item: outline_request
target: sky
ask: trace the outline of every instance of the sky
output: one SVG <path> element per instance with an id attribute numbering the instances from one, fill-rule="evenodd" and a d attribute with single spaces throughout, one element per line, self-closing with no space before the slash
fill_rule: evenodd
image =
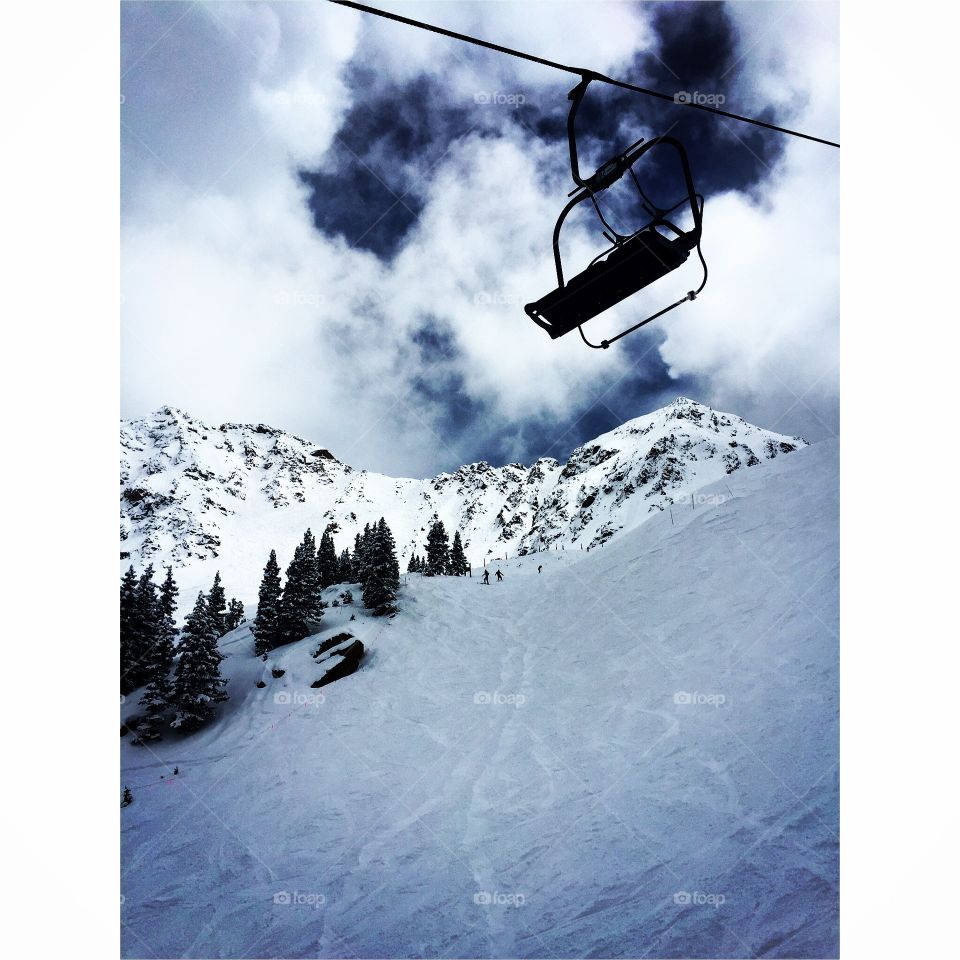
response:
<path id="1" fill-rule="evenodd" d="M 839 151 L 594 83 L 577 120 L 585 167 L 639 139 L 668 132 L 686 144 L 697 187 L 705 197 L 703 246 L 710 277 L 703 295 L 604 351 L 587 349 L 575 332 L 554 342 L 525 316 L 522 306 L 556 287 L 551 242 L 554 223 L 572 187 L 565 133 L 568 94 L 577 77 L 325 3 L 126 3 L 121 4 L 122 323 L 121 410 L 134 418 L 168 403 L 208 422 L 266 422 L 321 444 L 350 465 L 397 475 L 424 476 L 479 460 L 528 463 L 540 456 L 564 458 L 579 444 L 683 394 L 781 432 L 821 440 L 839 431 Z M 652 88 L 722 99 L 724 108 L 839 141 L 837 6 L 824 2 L 669 3 L 396 1 L 373 5 Z M 699 263 L 692 261 L 584 327 L 594 341 L 620 331 L 699 285 Z M 565 225 L 562 248 L 569 273 L 579 272 L 605 245 L 598 221 L 585 211 Z M 638 173 L 664 197 L 674 188 L 673 171 L 652 159 Z M 643 213 L 621 202 L 616 209 L 626 225 Z"/>

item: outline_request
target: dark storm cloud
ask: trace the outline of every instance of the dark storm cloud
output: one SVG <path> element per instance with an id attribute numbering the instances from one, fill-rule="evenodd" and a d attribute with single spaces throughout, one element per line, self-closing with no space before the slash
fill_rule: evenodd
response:
<path id="1" fill-rule="evenodd" d="M 374 70 L 354 64 L 347 79 L 355 98 L 330 151 L 329 170 L 301 170 L 301 178 L 310 188 L 310 208 L 317 229 L 389 260 L 402 248 L 422 209 L 425 182 L 455 141 L 477 130 L 493 136 L 512 134 L 541 140 L 555 150 L 557 166 L 567 165 L 567 115 L 570 105 L 564 94 L 577 80 L 562 81 L 555 97 L 526 98 L 512 109 L 489 110 L 483 103 L 465 103 L 453 97 L 438 78 L 421 75 L 401 86 L 382 87 Z M 766 177 L 782 149 L 782 139 L 739 125 L 733 138 L 724 120 L 603 84 L 591 85 L 577 118 L 578 142 L 586 173 L 591 165 L 628 146 L 644 128 L 679 138 L 687 148 L 698 189 L 707 196 L 727 190 L 752 191 Z M 657 4 L 653 18 L 657 52 L 638 52 L 626 77 L 669 93 L 723 94 L 734 82 L 739 37 L 722 2 Z M 666 364 L 644 335 L 623 342 L 635 373 L 607 389 L 602 404 L 585 397 L 581 411 L 560 433 L 573 446 L 685 391 L 697 395 L 698 383 L 671 380 Z M 455 367 L 456 341 L 438 322 L 427 321 L 412 341 L 432 375 L 417 375 L 410 384 L 416 398 L 442 410 L 442 433 L 455 436 L 471 432 L 484 437 L 485 403 L 468 401 Z M 646 192 L 665 207 L 684 195 L 679 163 L 666 149 L 636 168 Z M 520 431 L 527 457 L 548 449 L 563 457 L 570 449 L 556 449 L 557 422 L 549 418 L 526 421 Z M 628 208 L 621 188 L 610 201 L 618 223 L 629 230 L 631 214 L 641 216 L 631 188 Z M 479 455 L 494 462 L 505 454 L 505 445 L 494 439 L 485 442 Z M 544 247 L 547 252 L 552 223 L 544 223 Z M 460 51 L 464 59 L 480 56 L 470 48 Z M 565 198 L 557 193 L 558 212 Z"/>
<path id="2" fill-rule="evenodd" d="M 831 358 L 822 359 L 782 345 L 814 315 L 829 335 L 833 306 L 812 294 L 783 300 L 777 277 L 808 263 L 809 278 L 830 273 L 830 254 L 806 239 L 830 219 L 829 199 L 810 209 L 809 186 L 833 175 L 818 155 L 798 150 L 807 178 L 768 178 L 788 141 L 776 135 L 607 86 L 592 84 L 577 122 L 584 173 L 643 134 L 672 133 L 687 145 L 697 186 L 706 196 L 704 251 L 714 274 L 702 307 L 686 307 L 604 352 L 539 336 L 521 306 L 550 289 L 552 227 L 570 186 L 566 137 L 567 95 L 577 78 L 448 41 L 442 43 L 323 4 L 123 5 L 124 184 L 128 196 L 125 256 L 132 292 L 124 390 L 135 405 L 175 401 L 211 411 L 210 416 L 271 419 L 333 443 L 340 420 L 375 419 L 410 398 L 403 444 L 395 421 L 366 432 L 356 463 L 391 471 L 437 469 L 474 459 L 531 461 L 546 452 L 563 459 L 574 446 L 681 393 L 720 404 L 739 412 L 755 397 L 758 423 L 784 414 L 769 388 L 784 379 L 800 392 Z M 727 96 L 726 108 L 755 114 L 771 101 L 783 105 L 760 116 L 798 127 L 807 102 L 824 102 L 823 70 L 836 46 L 817 46 L 826 17 L 766 13 L 767 5 L 701 3 L 611 4 L 602 22 L 586 5 L 557 5 L 555 22 L 532 24 L 523 5 L 451 4 L 432 19 L 533 51 L 598 68 L 656 90 Z M 198 331 L 229 330 L 242 378 L 210 380 L 182 358 Z M 652 153 L 638 171 L 649 194 L 663 206 L 678 198 L 678 170 Z M 605 245 L 596 219 L 586 206 L 571 220 L 570 249 L 595 235 L 597 254 Z M 667 304 L 659 283 L 619 311 L 628 324 Z M 637 210 L 613 203 L 621 233 L 641 226 Z M 477 292 L 510 295 L 509 306 L 479 306 Z M 596 320 L 595 340 L 618 330 L 610 316 Z M 494 91 L 522 95 L 516 103 L 492 102 Z M 773 339 L 755 336 L 774 315 Z M 161 366 L 155 356 L 165 348 L 176 361 Z M 291 159 L 308 200 L 290 177 Z M 772 355 L 777 359 L 779 380 L 768 375 Z M 174 274 L 181 284 L 150 283 Z M 165 334 L 181 318 L 177 337 Z"/>
<path id="3" fill-rule="evenodd" d="M 440 83 L 422 76 L 400 88 L 377 89 L 375 76 L 367 68 L 357 67 L 348 80 L 358 99 L 348 112 L 329 154 L 329 167 L 336 172 L 302 170 L 299 176 L 310 188 L 309 206 L 318 230 L 333 235 L 341 235 L 350 243 L 387 259 L 397 252 L 422 209 L 425 185 L 421 180 L 442 158 L 452 141 L 475 125 L 464 105 L 449 104 Z"/>

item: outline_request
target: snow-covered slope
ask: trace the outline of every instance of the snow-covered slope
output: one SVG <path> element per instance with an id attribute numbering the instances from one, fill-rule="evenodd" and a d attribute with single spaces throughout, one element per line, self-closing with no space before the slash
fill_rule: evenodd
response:
<path id="1" fill-rule="evenodd" d="M 328 609 L 323 638 L 348 628 L 369 650 L 359 673 L 314 690 L 316 637 L 275 652 L 267 665 L 253 657 L 246 627 L 223 641 L 231 699 L 214 725 L 190 738 L 138 749 L 123 740 L 123 777 L 136 799 L 122 814 L 125 956 L 450 957 L 837 956 L 837 772 L 838 468 L 836 443 L 813 445 L 756 470 L 741 470 L 704 489 L 686 510 L 659 513 L 593 551 L 554 550 L 501 563 L 506 581 L 486 587 L 475 578 L 409 579 L 393 620 L 375 620 L 344 607 Z"/>
<path id="2" fill-rule="evenodd" d="M 144 419 L 121 422 L 121 566 L 174 563 L 186 597 L 209 585 L 215 569 L 221 569 L 228 590 L 248 603 L 254 600 L 263 564 L 273 547 L 284 564 L 309 525 L 318 536 L 332 523 L 337 550 L 350 546 L 363 525 L 385 515 L 394 532 L 403 569 L 413 549 L 422 554 L 428 524 L 438 516 L 451 532 L 459 528 L 469 560 L 477 567 L 487 558 L 519 555 L 553 544 L 575 549 L 598 546 L 619 530 L 629 530 L 672 505 L 685 502 L 692 491 L 712 481 L 804 446 L 804 441 L 764 430 L 682 397 L 665 408 L 630 421 L 574 451 L 565 465 L 546 457 L 529 466 L 474 463 L 431 479 L 398 479 L 351 468 L 322 447 L 269 427 L 227 424 L 214 428 L 167 406 Z"/>

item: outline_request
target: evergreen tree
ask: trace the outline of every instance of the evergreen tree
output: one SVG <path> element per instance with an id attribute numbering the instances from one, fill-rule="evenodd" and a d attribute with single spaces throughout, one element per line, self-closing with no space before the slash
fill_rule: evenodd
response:
<path id="1" fill-rule="evenodd" d="M 459 531 L 458 529 L 454 534 L 454 538 L 449 557 L 449 572 L 455 576 L 462 576 L 467 574 L 467 561 L 464 552 Z"/>
<path id="2" fill-rule="evenodd" d="M 443 522 L 438 519 L 431 527 L 428 533 L 426 546 L 427 554 L 424 572 L 429 576 L 443 575 L 447 572 L 449 561 L 449 540 Z"/>
<path id="3" fill-rule="evenodd" d="M 362 548 L 362 541 L 360 533 L 355 534 L 354 551 L 352 561 L 352 582 L 362 582 L 361 558 Z"/>
<path id="4" fill-rule="evenodd" d="M 217 571 L 215 578 L 207 599 L 208 616 L 213 627 L 217 632 L 218 637 L 223 636 L 226 631 L 225 617 L 226 611 L 226 595 L 221 583 L 219 571 Z"/>
<path id="5" fill-rule="evenodd" d="M 234 598 L 229 601 L 225 618 L 225 632 L 229 632 L 238 628 L 244 621 L 245 616 L 242 602 Z"/>
<path id="6" fill-rule="evenodd" d="M 176 630 L 172 615 L 165 613 L 162 597 L 158 599 L 159 622 L 151 649 L 146 655 L 147 686 L 139 702 L 145 709 L 145 714 L 137 729 L 133 743 L 139 745 L 159 739 L 166 722 L 166 715 L 172 704 L 173 690 L 170 677 L 174 661 L 174 641 Z"/>
<path id="7" fill-rule="evenodd" d="M 370 556 L 369 556 L 372 545 L 372 534 L 370 524 L 366 523 L 360 539 L 358 548 L 355 554 L 357 568 L 356 573 L 357 578 L 361 585 L 365 584 L 369 571 Z"/>
<path id="8" fill-rule="evenodd" d="M 321 538 L 317 555 L 320 584 L 320 588 L 324 589 L 340 581 L 339 563 L 335 548 L 334 542 L 329 530 L 325 530 Z"/>
<path id="9" fill-rule="evenodd" d="M 340 555 L 338 563 L 338 582 L 343 583 L 348 583 L 353 581 L 353 565 L 349 550 L 345 548 Z"/>
<path id="10" fill-rule="evenodd" d="M 183 627 L 172 697 L 175 713 L 172 726 L 182 730 L 194 730 L 212 719 L 215 704 L 227 699 L 224 680 L 220 673 L 220 664 L 223 658 L 218 649 L 216 628 L 210 617 L 207 601 L 201 591 L 191 614 L 187 616 Z"/>
<path id="11" fill-rule="evenodd" d="M 151 563 L 144 571 L 138 579 L 133 600 L 133 614 L 132 655 L 125 678 L 130 684 L 128 691 L 141 687 L 150 679 L 149 663 L 156 644 L 161 640 L 164 618 L 156 585 L 153 581 L 153 567 Z"/>
<path id="12" fill-rule="evenodd" d="M 135 672 L 142 654 L 137 608 L 137 578 L 132 564 L 121 581 L 120 596 L 120 651 L 121 693 L 127 694 L 137 687 Z"/>
<path id="13" fill-rule="evenodd" d="M 303 553 L 302 564 L 302 582 L 301 586 L 306 619 L 310 623 L 319 622 L 325 605 L 322 600 L 321 594 L 322 590 L 320 565 L 318 561 L 319 551 L 313 534 L 309 528 L 305 532 L 301 545 Z"/>
<path id="14" fill-rule="evenodd" d="M 414 573 L 418 571 L 418 564 L 417 557 L 415 552 L 413 552 L 410 557 L 407 568 L 407 572 Z"/>
<path id="15" fill-rule="evenodd" d="M 129 805 L 133 802 L 133 797 L 132 793 L 129 788 L 130 787 L 125 786 L 123 792 L 121 804 L 122 808 Z"/>
<path id="16" fill-rule="evenodd" d="M 164 615 L 169 617 L 171 620 L 175 620 L 175 616 L 179 589 L 173 577 L 172 566 L 168 566 L 165 580 L 160 589 L 160 597 Z"/>
<path id="17" fill-rule="evenodd" d="M 279 639 L 279 609 L 282 591 L 279 567 L 275 550 L 271 550 L 270 556 L 265 566 L 259 591 L 257 612 L 252 631 L 255 638 L 255 655 L 260 656 L 277 646 Z"/>
<path id="18" fill-rule="evenodd" d="M 378 613 L 384 613 L 392 610 L 399 586 L 399 567 L 396 556 L 394 539 L 386 521 L 382 518 L 371 531 L 369 544 L 367 548 L 367 577 L 363 585 L 363 601 L 366 606 Z"/>
<path id="19" fill-rule="evenodd" d="M 323 606 L 320 595 L 315 543 L 309 529 L 295 551 L 294 556 L 286 571 L 286 580 L 279 607 L 279 642 L 284 643 L 294 642 L 308 636 L 321 619 Z"/>

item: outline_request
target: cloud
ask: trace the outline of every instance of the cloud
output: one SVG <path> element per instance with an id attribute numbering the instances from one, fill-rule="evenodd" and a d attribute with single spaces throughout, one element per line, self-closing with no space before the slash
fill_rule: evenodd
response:
<path id="1" fill-rule="evenodd" d="M 358 466 L 415 476 L 481 457 L 527 460 L 557 441 L 560 456 L 610 418 L 635 416 L 681 390 L 784 429 L 833 423 L 836 403 L 836 228 L 835 159 L 804 143 L 759 154 L 719 128 L 698 143 L 707 158 L 725 138 L 733 152 L 706 177 L 729 185 L 708 198 L 704 236 L 712 276 L 703 299 L 609 351 L 590 351 L 573 335 L 552 343 L 523 314 L 523 305 L 556 286 L 549 240 L 570 183 L 562 128 L 567 78 L 324 4 L 200 6 L 125 76 L 125 202 L 123 232 L 123 408 L 131 416 L 170 402 L 208 420 L 264 420 L 317 440 Z M 602 21 L 585 5 L 561 5 L 550 18 L 530 18 L 529 5 L 457 3 L 440 7 L 449 26 L 615 73 L 637 63 L 637 50 L 660 51 L 660 36 L 635 4 L 605 4 Z M 778 71 L 781 35 L 763 36 L 755 13 L 736 8 L 733 18 L 740 50 L 753 41 L 757 49 L 737 67 L 737 85 L 802 116 L 828 123 L 830 83 L 806 81 L 801 59 L 786 59 Z M 694 285 L 681 272 L 595 322 L 597 338 L 646 315 Z M 600 249 L 595 223 L 573 217 L 563 236 L 563 255 L 579 267 Z M 166 26 L 149 4 L 143 13 L 125 11 L 127 33 L 145 32 L 137 54 Z M 162 91 L 180 91 L 186 61 L 200 69 L 174 123 Z M 477 93 L 523 93 L 526 103 L 482 103 Z M 830 36 L 811 48 L 811 69 L 830 57 Z M 618 100 L 598 107 L 631 134 Z M 435 5 L 404 4 L 408 16 L 437 17 Z M 816 12 L 789 29 L 817 34 Z"/>

